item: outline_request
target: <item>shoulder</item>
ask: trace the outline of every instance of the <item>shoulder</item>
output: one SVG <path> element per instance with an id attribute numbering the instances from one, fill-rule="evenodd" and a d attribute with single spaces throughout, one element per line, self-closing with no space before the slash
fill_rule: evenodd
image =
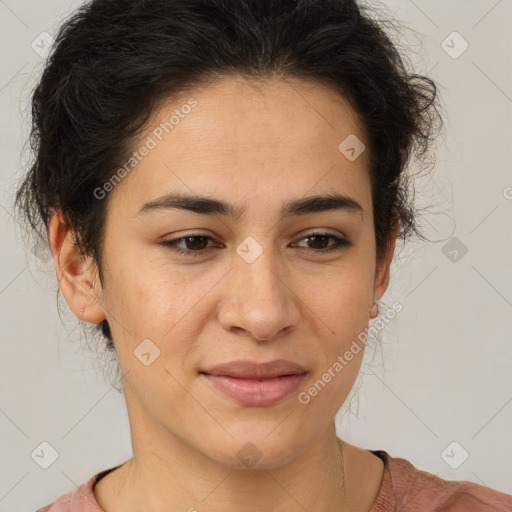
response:
<path id="1" fill-rule="evenodd" d="M 411 512 L 421 510 L 427 512 L 512 512 L 512 496 L 473 482 L 446 480 L 426 471 L 418 469 L 405 459 L 390 456 L 387 452 L 380 450 L 370 451 L 383 460 L 385 468 L 381 487 L 370 512 L 383 512 L 393 510 L 400 512 Z"/>
<path id="2" fill-rule="evenodd" d="M 85 482 L 72 491 L 65 494 L 60 497 L 54 502 L 39 509 L 35 512 L 104 512 L 100 507 L 95 498 L 93 491 L 93 487 L 97 481 L 117 467 L 107 469 L 95 474 Z"/>

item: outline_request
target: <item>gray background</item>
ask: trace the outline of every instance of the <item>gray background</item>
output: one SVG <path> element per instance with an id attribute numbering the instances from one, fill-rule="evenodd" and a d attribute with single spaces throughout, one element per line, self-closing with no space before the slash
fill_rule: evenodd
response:
<path id="1" fill-rule="evenodd" d="M 418 72 L 429 74 L 439 85 L 446 114 L 444 139 L 440 139 L 434 176 L 417 182 L 418 203 L 433 206 L 421 222 L 432 243 L 412 244 L 398 251 L 392 269 L 391 285 L 383 299 L 384 304 L 403 303 L 403 310 L 381 333 L 381 348 L 367 351 L 360 376 L 337 419 L 338 435 L 361 447 L 385 450 L 393 456 L 406 458 L 419 468 L 451 480 L 469 480 L 512 494 L 512 344 L 511 235 L 512 231 L 511 118 L 511 40 L 512 0 L 395 1 L 388 3 L 390 12 L 414 31 L 405 31 L 403 41 L 419 54 L 410 56 Z M 118 464 L 131 456 L 129 429 L 123 396 L 114 390 L 95 359 L 81 342 L 77 322 L 60 295 L 64 314 L 59 319 L 53 261 L 31 255 L 13 221 L 11 208 L 14 190 L 27 156 L 28 96 L 45 60 L 30 46 L 44 31 L 54 35 L 60 21 L 81 2 L 0 0 L 2 71 L 0 78 L 1 125 L 0 224 L 1 228 L 0 307 L 1 320 L 0 475 L 0 511 L 36 510 L 77 486 L 99 471 Z M 46 440 L 58 453 L 58 458 L 45 470 L 30 456 Z M 470 46 L 459 56 L 463 40 L 451 33 L 457 31 Z M 463 449 L 470 455 L 463 463 Z"/>

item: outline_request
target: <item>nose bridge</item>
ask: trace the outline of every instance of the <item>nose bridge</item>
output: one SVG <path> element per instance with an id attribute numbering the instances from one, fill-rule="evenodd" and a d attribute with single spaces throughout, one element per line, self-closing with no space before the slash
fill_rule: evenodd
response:
<path id="1" fill-rule="evenodd" d="M 262 244 L 254 238 L 248 236 L 236 249 L 237 255 L 234 259 L 233 268 L 229 274 L 232 281 L 222 319 L 226 327 L 232 328 L 237 327 L 251 332 L 252 336 L 261 339 L 272 337 L 281 330 L 298 323 L 300 316 L 293 293 L 283 274 L 283 267 L 277 259 L 275 252 L 272 246 L 271 237 L 262 235 Z"/>
<path id="2" fill-rule="evenodd" d="M 248 294 L 256 299 L 265 299 L 274 303 L 282 300 L 283 292 L 282 288 L 283 284 L 279 269 L 283 267 L 276 260 L 276 256 L 271 241 L 271 237 L 267 236 L 260 236 L 261 243 L 252 237 L 247 237 L 237 248 L 238 260 L 235 265 L 236 276 L 241 284 L 236 288 L 246 295 Z M 265 303 L 260 305 L 265 308 Z M 246 301 L 248 297 L 245 296 Z"/>
<path id="3" fill-rule="evenodd" d="M 255 260 L 249 262 L 241 258 L 242 261 L 238 261 L 237 267 L 237 274 L 242 281 L 241 290 L 246 290 L 253 295 L 264 294 L 270 294 L 269 299 L 275 299 L 275 295 L 282 293 L 279 284 L 283 282 L 279 279 L 279 265 L 275 260 L 275 255 L 273 250 L 267 247 Z"/>

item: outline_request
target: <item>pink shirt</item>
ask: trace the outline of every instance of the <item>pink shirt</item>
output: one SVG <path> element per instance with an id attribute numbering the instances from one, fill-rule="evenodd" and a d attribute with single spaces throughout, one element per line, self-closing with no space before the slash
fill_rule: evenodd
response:
<path id="1" fill-rule="evenodd" d="M 512 495 L 506 494 L 472 482 L 464 481 L 451 481 L 442 479 L 432 474 L 415 468 L 411 463 L 404 459 L 391 457 L 388 453 L 382 450 L 368 450 L 375 455 L 382 459 L 384 463 L 384 471 L 381 486 L 369 512 L 495 512 L 512 512 Z M 60 497 L 57 501 L 38 510 L 35 512 L 104 512 L 100 507 L 95 499 L 93 492 L 93 485 L 104 476 L 119 466 L 99 472 L 73 491 Z"/>

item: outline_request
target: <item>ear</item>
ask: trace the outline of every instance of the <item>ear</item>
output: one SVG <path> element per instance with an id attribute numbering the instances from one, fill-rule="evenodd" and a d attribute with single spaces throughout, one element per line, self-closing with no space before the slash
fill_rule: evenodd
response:
<path id="1" fill-rule="evenodd" d="M 67 224 L 60 210 L 55 210 L 52 214 L 49 225 L 49 243 L 60 287 L 72 312 L 79 318 L 90 323 L 99 323 L 107 318 L 101 306 L 101 288 L 95 274 L 96 266 L 92 257 L 83 257 L 79 252 L 73 231 Z"/>
<path id="2" fill-rule="evenodd" d="M 389 275 L 390 267 L 395 247 L 398 229 L 398 221 L 397 219 L 393 225 L 387 249 L 384 256 L 377 264 L 374 282 L 374 302 L 378 301 L 384 294 L 389 284 Z"/>

